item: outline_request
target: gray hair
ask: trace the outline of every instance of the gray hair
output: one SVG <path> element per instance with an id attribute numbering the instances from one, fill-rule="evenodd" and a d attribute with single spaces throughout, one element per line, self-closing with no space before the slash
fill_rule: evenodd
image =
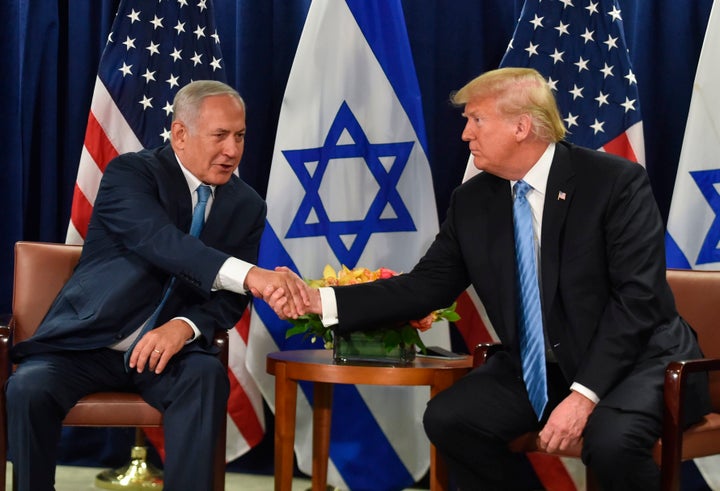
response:
<path id="1" fill-rule="evenodd" d="M 190 83 L 181 88 L 175 96 L 173 103 L 173 115 L 172 120 L 182 120 L 189 129 L 194 129 L 201 104 L 206 97 L 221 95 L 228 95 L 234 97 L 241 105 L 245 112 L 245 102 L 237 91 L 230 86 L 222 82 L 213 80 L 199 80 Z"/>

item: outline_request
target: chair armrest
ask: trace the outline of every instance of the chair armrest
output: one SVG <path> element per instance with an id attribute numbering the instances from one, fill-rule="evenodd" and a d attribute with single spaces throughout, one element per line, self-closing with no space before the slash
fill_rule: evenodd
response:
<path id="1" fill-rule="evenodd" d="M 663 473 L 668 473 L 672 479 L 679 483 L 679 465 L 681 461 L 684 412 L 683 403 L 687 379 L 690 374 L 699 372 L 720 371 L 720 359 L 700 359 L 671 362 L 666 369 L 664 383 L 664 411 L 662 441 L 662 465 Z"/>
<path id="2" fill-rule="evenodd" d="M 220 351 L 218 354 L 218 356 L 223 365 L 227 367 L 229 363 L 229 339 L 228 332 L 224 330 L 217 330 L 214 336 L 213 343 Z"/>
<path id="3" fill-rule="evenodd" d="M 12 333 L 12 316 L 5 314 L 0 314 L 0 387 L 4 387 L 5 383 L 9 377 L 11 372 L 11 365 L 9 357 L 9 352 Z M 4 390 L 2 390 L 3 394 L 4 397 Z"/>
<path id="4" fill-rule="evenodd" d="M 480 343 L 474 348 L 473 353 L 473 368 L 486 364 L 487 359 L 495 353 L 504 349 L 503 345 L 499 343 Z"/>

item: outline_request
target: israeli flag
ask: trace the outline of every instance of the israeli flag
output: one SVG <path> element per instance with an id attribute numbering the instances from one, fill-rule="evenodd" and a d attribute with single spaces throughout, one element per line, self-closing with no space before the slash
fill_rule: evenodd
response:
<path id="1" fill-rule="evenodd" d="M 668 221 L 666 240 L 667 266 L 673 268 L 717 270 L 720 266 L 720 132 L 720 101 L 715 93 L 720 85 L 720 65 L 716 62 L 720 57 L 720 7 L 715 3 L 712 8 L 698 65 L 676 179 Z"/>
<path id="2" fill-rule="evenodd" d="M 373 268 L 387 267 L 403 273 L 411 270 L 439 230 L 419 92 L 400 0 L 314 0 L 310 6 L 284 96 L 279 121 L 267 195 L 268 219 L 261 245 L 259 265 L 266 268 L 287 265 L 306 278 L 321 278 L 324 265 Z M 334 388 L 328 482 L 337 487 L 356 490 L 394 490 L 406 488 L 423 477 L 429 466 L 429 444 L 422 427 L 422 415 L 430 392 L 427 387 L 340 386 Z M 248 368 L 274 411 L 274 379 L 265 372 L 266 353 L 286 349 L 323 348 L 299 336 L 284 339 L 289 324 L 279 320 L 264 302 L 254 302 L 247 353 Z M 295 450 L 300 471 L 311 474 L 311 387 L 303 384 L 298 404 Z M 447 326 L 436 326 L 422 335 L 426 343 L 450 347 Z"/>

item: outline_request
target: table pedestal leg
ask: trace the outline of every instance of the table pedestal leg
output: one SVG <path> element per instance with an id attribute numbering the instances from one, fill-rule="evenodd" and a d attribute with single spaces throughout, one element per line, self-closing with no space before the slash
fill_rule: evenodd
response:
<path id="1" fill-rule="evenodd" d="M 276 364 L 275 383 L 276 404 L 275 411 L 274 465 L 275 483 L 275 491 L 291 491 L 293 475 L 293 453 L 296 417 L 297 382 L 287 378 L 286 365 L 280 362 Z"/>
<path id="2" fill-rule="evenodd" d="M 312 491 L 326 491 L 327 483 L 327 474 L 329 453 L 331 418 L 333 384 L 316 382 L 314 386 L 313 423 L 313 450 L 312 473 Z"/>

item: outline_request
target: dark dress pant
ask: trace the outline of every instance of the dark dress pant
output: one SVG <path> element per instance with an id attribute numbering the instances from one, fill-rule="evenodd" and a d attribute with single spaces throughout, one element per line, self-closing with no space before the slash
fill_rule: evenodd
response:
<path id="1" fill-rule="evenodd" d="M 90 393 L 101 391 L 137 391 L 149 403 L 163 412 L 166 459 L 164 463 L 164 490 L 169 491 L 195 491 L 201 489 L 211 489 L 214 447 L 222 419 L 226 417 L 226 410 L 229 387 L 226 369 L 215 356 L 198 352 L 176 355 L 160 375 L 146 370 L 140 375 L 136 371 L 126 372 L 122 352 L 105 349 L 88 351 L 48 353 L 29 356 L 20 363 L 6 386 L 7 404 L 8 439 L 18 491 L 49 491 L 54 489 L 54 478 L 62 421 L 69 410 L 80 398 Z"/>
<path id="2" fill-rule="evenodd" d="M 568 394 L 568 385 L 556 364 L 548 364 L 549 402 L 540 423 L 530 404 L 520 372 L 507 353 L 494 354 L 485 366 L 477 368 L 452 386 L 430 400 L 424 416 L 425 431 L 448 465 L 453 481 L 461 491 L 527 490 L 535 488 L 523 467 L 522 456 L 511 452 L 507 448 L 508 443 L 523 433 L 540 430 L 554 407 Z M 659 488 L 659 469 L 652 459 L 650 449 L 661 433 L 661 422 L 652 417 L 638 413 L 597 406 L 589 419 L 584 435 L 583 462 L 592 468 L 602 487 L 608 491 L 647 491 Z"/>

